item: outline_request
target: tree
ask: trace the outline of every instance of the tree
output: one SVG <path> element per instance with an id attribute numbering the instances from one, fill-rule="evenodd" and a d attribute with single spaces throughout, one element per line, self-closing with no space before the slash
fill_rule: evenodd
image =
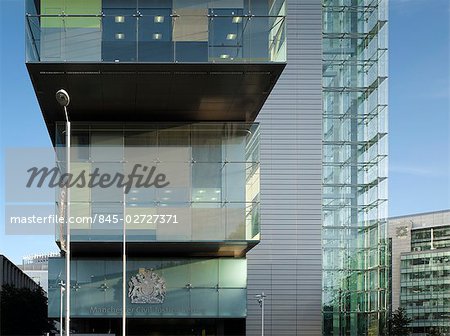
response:
<path id="1" fill-rule="evenodd" d="M 400 307 L 397 310 L 392 313 L 390 319 L 389 318 L 390 334 L 392 336 L 407 336 L 411 334 L 411 330 L 408 326 L 412 321 L 412 319 L 408 317 L 406 313 L 404 308 Z"/>
<path id="2" fill-rule="evenodd" d="M 431 327 L 433 328 L 430 328 L 427 334 L 429 336 L 442 336 L 444 335 L 440 332 L 439 328 L 435 327 Z"/>
<path id="3" fill-rule="evenodd" d="M 1 293 L 1 317 L 1 326 L 0 335 L 42 335 L 51 330 L 52 326 L 47 316 L 47 298 L 44 292 L 41 288 L 33 290 L 26 288 L 19 288 L 9 285 L 3 285 Z"/>

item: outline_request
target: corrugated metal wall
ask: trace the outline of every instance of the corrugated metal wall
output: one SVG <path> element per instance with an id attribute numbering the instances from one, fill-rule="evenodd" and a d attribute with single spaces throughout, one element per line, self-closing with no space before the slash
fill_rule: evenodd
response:
<path id="1" fill-rule="evenodd" d="M 254 296 L 262 291 L 266 293 L 265 336 L 296 335 L 321 335 L 322 316 L 321 311 L 322 275 L 321 271 L 322 255 L 321 247 L 322 201 L 321 197 L 322 175 L 322 0 L 287 0 L 288 65 L 257 120 L 261 123 L 261 190 L 262 242 L 248 254 L 248 304 L 247 335 L 261 335 L 261 310 Z"/>

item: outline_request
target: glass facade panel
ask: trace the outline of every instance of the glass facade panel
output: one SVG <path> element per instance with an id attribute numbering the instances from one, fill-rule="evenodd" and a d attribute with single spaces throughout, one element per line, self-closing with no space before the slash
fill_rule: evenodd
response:
<path id="1" fill-rule="evenodd" d="M 27 0 L 27 62 L 132 62 L 169 63 L 248 62 L 255 63 L 286 62 L 285 23 L 285 1 L 237 1 L 233 0 L 219 1 L 160 1 L 156 2 L 100 0 L 86 2 L 81 0 L 67 1 L 43 0 L 39 2 Z"/>
<path id="2" fill-rule="evenodd" d="M 55 258 L 49 259 L 48 276 L 48 311 L 54 312 L 55 316 L 60 316 L 61 289 L 60 285 L 64 277 L 62 274 L 65 267 L 65 259 L 61 258 Z"/>
<path id="3" fill-rule="evenodd" d="M 246 288 L 227 288 L 225 289 L 219 289 L 219 316 L 224 317 L 242 316 L 246 316 L 246 300 L 241 298 L 247 298 L 247 292 Z"/>
<path id="4" fill-rule="evenodd" d="M 210 239 L 216 241 L 221 241 L 226 239 L 225 231 L 227 222 L 223 208 L 219 205 L 218 207 L 214 208 L 210 208 L 212 204 L 197 204 L 202 208 L 192 208 L 192 240 L 200 240 Z"/>
<path id="5" fill-rule="evenodd" d="M 129 62 L 137 61 L 137 42 L 138 22 L 134 16 L 135 12 L 135 9 L 117 8 L 110 8 L 108 2 L 106 2 L 103 7 L 104 17 L 101 18 L 102 27 L 101 46 L 101 60 L 97 61 L 114 62 L 116 61 Z"/>
<path id="6" fill-rule="evenodd" d="M 215 288 L 200 288 L 198 289 L 192 289 L 190 294 L 191 302 L 191 316 L 202 317 L 210 316 L 215 315 L 220 315 L 218 310 L 219 306 L 219 290 Z M 238 301 L 239 302 L 243 301 L 240 298 Z"/>
<path id="7" fill-rule="evenodd" d="M 122 241 L 122 224 L 127 223 L 127 240 L 132 241 L 212 241 L 216 242 L 258 240 L 260 223 L 259 200 L 259 132 L 257 124 L 226 123 L 222 124 L 166 125 L 135 126 L 131 125 L 102 125 L 73 123 L 74 139 L 82 143 L 82 147 L 71 147 L 73 185 L 71 189 L 71 216 L 75 219 L 72 229 L 72 241 Z M 62 133 L 65 128 L 58 125 L 56 137 L 58 152 L 58 165 L 64 170 L 65 151 Z"/>
<path id="8" fill-rule="evenodd" d="M 209 318 L 236 317 L 246 317 L 246 259 L 235 258 L 207 259 L 203 258 L 181 259 L 136 259 L 128 258 L 127 263 L 127 286 L 125 294 L 127 298 L 127 316 L 131 318 L 166 317 L 205 317 Z M 118 259 L 105 259 L 76 259 L 71 261 L 72 278 L 71 282 L 72 288 L 71 295 L 72 317 L 98 317 L 102 316 L 121 317 L 122 311 L 122 261 Z M 59 312 L 60 295 L 58 283 L 64 280 L 64 259 L 60 258 L 50 258 L 49 289 L 49 317 L 59 318 Z M 146 303 L 132 301 L 147 295 L 152 298 L 153 291 L 161 284 L 158 290 L 162 289 L 162 302 L 154 302 Z M 145 288 L 144 283 L 150 285 Z"/>
<path id="9" fill-rule="evenodd" d="M 236 260 L 230 259 L 219 259 L 219 286 L 225 288 L 245 288 L 247 281 L 247 273 L 246 271 L 247 267 L 247 263 L 245 259 Z"/>
<path id="10" fill-rule="evenodd" d="M 219 272 L 218 268 L 219 264 L 219 259 L 208 259 L 206 260 L 199 260 L 191 263 L 191 282 L 193 287 L 198 288 L 212 288 L 216 286 L 219 282 Z"/>
<path id="11" fill-rule="evenodd" d="M 374 2 L 346 0 L 323 0 L 323 6 L 323 164 L 323 314 L 323 335 L 358 335 L 385 334 L 387 307 L 386 301 L 388 285 L 386 275 L 388 270 L 386 221 L 387 215 L 387 48 L 387 20 L 386 16 L 387 1 Z"/>

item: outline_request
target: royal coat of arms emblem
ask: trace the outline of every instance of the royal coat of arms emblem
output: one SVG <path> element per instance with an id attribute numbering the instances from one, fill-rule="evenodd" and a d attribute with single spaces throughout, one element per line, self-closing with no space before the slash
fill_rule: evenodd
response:
<path id="1" fill-rule="evenodd" d="M 131 299 L 131 303 L 140 304 L 138 303 L 151 304 L 159 304 L 163 303 L 165 298 L 166 292 L 166 287 L 165 280 L 151 269 L 140 269 L 138 274 L 132 277 L 129 282 L 129 290 L 128 295 Z"/>

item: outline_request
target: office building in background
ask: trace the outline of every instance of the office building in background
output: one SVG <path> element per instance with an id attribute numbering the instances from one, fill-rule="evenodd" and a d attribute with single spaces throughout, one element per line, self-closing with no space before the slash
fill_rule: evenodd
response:
<path id="1" fill-rule="evenodd" d="M 48 292 L 48 264 L 49 258 L 54 257 L 59 257 L 59 253 L 50 253 L 48 254 L 38 254 L 27 256 L 22 258 L 22 264 L 18 266 L 22 271 L 32 279 L 40 286 L 41 286 L 46 293 Z"/>
<path id="2" fill-rule="evenodd" d="M 1 295 L 1 288 L 6 285 L 8 285 L 17 288 L 26 288 L 31 290 L 35 290 L 39 288 L 39 285 L 28 276 L 7 258 L 3 255 L 0 255 L 0 297 Z"/>
<path id="3" fill-rule="evenodd" d="M 412 319 L 410 326 L 414 335 L 426 335 L 433 330 L 439 330 L 442 335 L 450 334 L 450 210 L 432 212 L 407 215 L 389 219 L 389 237 L 392 247 L 392 311 L 403 306 L 408 317 Z"/>

